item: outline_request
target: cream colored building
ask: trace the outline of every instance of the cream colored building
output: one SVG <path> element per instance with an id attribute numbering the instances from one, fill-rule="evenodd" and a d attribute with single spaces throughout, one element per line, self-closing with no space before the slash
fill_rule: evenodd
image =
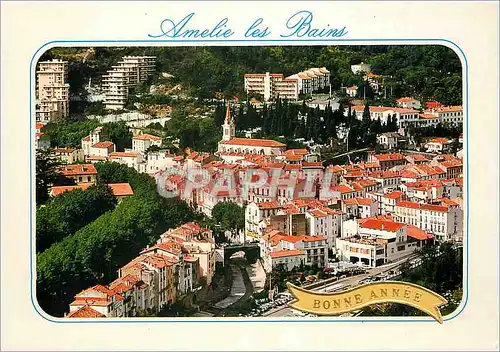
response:
<path id="1" fill-rule="evenodd" d="M 423 246 L 428 242 L 433 240 L 433 236 L 425 231 L 411 225 L 390 220 L 382 220 L 374 218 L 370 218 L 356 221 L 350 221 L 354 226 L 351 233 L 345 237 L 337 238 L 336 243 L 337 253 L 341 259 L 355 263 L 361 262 L 363 264 L 370 267 L 375 267 L 396 261 L 401 258 L 407 256 Z"/>
<path id="2" fill-rule="evenodd" d="M 39 62 L 37 73 L 37 92 L 38 107 L 36 111 L 37 117 L 37 121 L 46 122 L 63 120 L 69 116 L 69 84 L 67 83 L 68 73 L 68 62 L 56 59 L 55 60 Z"/>
<path id="3" fill-rule="evenodd" d="M 84 159 L 83 149 L 65 148 L 53 148 L 51 153 L 61 161 L 67 164 L 71 164 L 85 160 Z"/>
<path id="4" fill-rule="evenodd" d="M 159 147 L 161 147 L 162 143 L 162 138 L 160 137 L 148 134 L 137 134 L 139 135 L 135 135 L 132 139 L 132 149 L 134 152 L 138 152 L 143 153 L 151 146 L 155 145 Z"/>
<path id="5" fill-rule="evenodd" d="M 103 86 L 105 93 L 104 105 L 107 110 L 123 110 L 128 98 L 129 92 L 130 89 L 136 87 L 138 83 L 146 82 L 148 78 L 154 71 L 156 57 L 148 56 L 133 57 L 131 56 L 125 56 L 117 65 L 113 66 L 103 78 Z"/>
<path id="6" fill-rule="evenodd" d="M 401 201 L 396 204 L 394 216 L 397 221 L 416 226 L 435 235 L 437 240 L 442 241 L 450 241 L 463 236 L 463 212 L 460 208 L 459 203 L 448 200 L 440 205 L 430 204 L 425 204 L 407 201 Z"/>
<path id="7" fill-rule="evenodd" d="M 301 264 L 305 264 L 306 260 L 306 255 L 305 251 L 301 250 L 283 250 L 279 251 L 275 251 L 270 253 L 269 254 L 271 265 L 270 265 L 273 269 L 283 264 L 285 271 L 291 271 L 295 268 L 300 266 Z"/>
<path id="8" fill-rule="evenodd" d="M 133 168 L 138 171 L 141 172 L 139 169 L 139 164 L 141 164 L 143 160 L 142 155 L 142 154 L 135 152 L 113 152 L 109 154 L 109 161 L 116 162 L 127 165 L 129 167 Z"/>
<path id="9" fill-rule="evenodd" d="M 299 94 L 310 94 L 315 91 L 323 89 L 330 86 L 330 72 L 324 67 L 319 68 L 311 68 L 303 72 L 300 72 L 285 78 L 281 73 L 249 74 L 245 74 L 244 79 L 244 88 L 247 93 L 256 93 L 262 95 L 265 101 L 273 100 L 278 98 L 290 100 L 298 100 Z"/>

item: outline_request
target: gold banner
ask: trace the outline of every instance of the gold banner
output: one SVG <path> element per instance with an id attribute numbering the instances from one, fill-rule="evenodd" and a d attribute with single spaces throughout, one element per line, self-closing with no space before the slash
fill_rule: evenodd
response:
<path id="1" fill-rule="evenodd" d="M 297 310 L 318 315 L 336 315 L 353 311 L 358 310 L 364 307 L 380 303 L 396 303 L 408 305 L 418 309 L 433 317 L 440 323 L 444 322 L 438 307 L 448 302 L 442 297 L 436 293 L 418 285 L 406 282 L 390 281 L 374 282 L 350 289 L 334 293 L 325 293 L 306 290 L 289 283 L 287 283 L 288 288 L 295 298 L 289 305 L 291 307 Z"/>

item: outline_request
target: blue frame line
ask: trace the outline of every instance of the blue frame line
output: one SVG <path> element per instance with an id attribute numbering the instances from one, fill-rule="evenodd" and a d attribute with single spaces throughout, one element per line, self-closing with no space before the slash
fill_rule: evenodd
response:
<path id="1" fill-rule="evenodd" d="M 320 43 L 324 45 L 348 45 L 352 43 L 363 43 L 372 44 L 377 41 L 381 45 L 445 45 L 455 51 L 458 56 L 463 58 L 462 64 L 464 68 L 462 80 L 464 109 L 465 109 L 465 122 L 464 126 L 466 142 L 464 146 L 466 162 L 466 205 L 465 214 L 466 224 L 464 260 L 464 288 L 462 300 L 458 309 L 451 314 L 444 317 L 443 321 L 449 321 L 455 318 L 463 312 L 468 302 L 469 256 L 469 164 L 468 135 L 468 103 L 469 95 L 468 77 L 469 71 L 467 58 L 463 50 L 451 40 L 432 38 L 428 39 L 269 39 L 239 40 L 118 40 L 58 40 L 46 42 L 37 49 L 31 58 L 29 74 L 29 88 L 30 113 L 29 124 L 30 136 L 33 136 L 33 67 L 35 58 L 43 48 L 49 49 L 58 46 L 53 44 L 85 43 L 88 45 L 75 45 L 75 47 L 96 44 L 112 44 L 137 43 L 139 47 L 141 43 L 201 43 L 208 45 L 207 43 L 216 43 L 220 46 L 226 43 L 273 43 L 277 45 L 287 43 L 291 46 L 295 43 Z M 291 323 L 304 322 L 327 323 L 351 323 L 384 322 L 435 323 L 434 318 L 417 318 L 413 319 L 394 317 L 393 319 L 361 318 L 307 319 L 272 319 L 260 318 L 228 319 L 224 318 L 218 319 L 177 318 L 173 319 L 158 318 L 154 319 L 142 318 L 113 318 L 86 320 L 57 318 L 49 315 L 39 307 L 34 294 L 35 278 L 34 258 L 36 254 L 33 246 L 34 242 L 33 223 L 33 143 L 30 143 L 30 242 L 31 249 L 30 262 L 30 290 L 31 302 L 36 312 L 43 318 L 52 323 L 65 323 L 72 324 L 89 323 L 93 324 L 100 323 L 214 323 Z"/>

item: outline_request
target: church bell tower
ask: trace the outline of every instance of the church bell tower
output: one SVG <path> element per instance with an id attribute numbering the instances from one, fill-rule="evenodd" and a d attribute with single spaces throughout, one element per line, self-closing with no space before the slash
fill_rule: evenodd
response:
<path id="1" fill-rule="evenodd" d="M 228 102 L 225 119 L 223 126 L 222 125 L 223 131 L 223 136 L 222 140 L 224 141 L 228 141 L 235 137 L 235 126 L 234 121 L 231 116 L 230 107 Z"/>

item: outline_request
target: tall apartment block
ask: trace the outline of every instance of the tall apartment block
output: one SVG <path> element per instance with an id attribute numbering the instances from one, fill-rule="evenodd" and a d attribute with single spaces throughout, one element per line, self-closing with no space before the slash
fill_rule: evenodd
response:
<path id="1" fill-rule="evenodd" d="M 36 111 L 37 121 L 45 122 L 61 120 L 67 118 L 69 114 L 69 84 L 67 83 L 68 73 L 68 62 L 55 59 L 53 60 L 40 62 L 37 72 L 37 88 L 36 92 L 38 102 Z"/>
<path id="2" fill-rule="evenodd" d="M 320 68 L 313 68 L 284 78 L 283 74 L 266 73 L 264 74 L 245 74 L 244 78 L 245 90 L 248 93 L 252 92 L 262 95 L 265 101 L 273 100 L 278 98 L 292 100 L 297 100 L 300 94 L 310 94 L 314 92 L 330 86 L 330 72 L 324 67 Z"/>
<path id="3" fill-rule="evenodd" d="M 103 76 L 103 86 L 105 93 L 104 105 L 106 109 L 113 110 L 122 110 L 126 104 L 130 89 L 135 87 L 140 83 L 147 81 L 148 77 L 154 72 L 156 57 L 146 56 L 133 57 L 131 56 L 124 56 L 121 61 Z"/>

